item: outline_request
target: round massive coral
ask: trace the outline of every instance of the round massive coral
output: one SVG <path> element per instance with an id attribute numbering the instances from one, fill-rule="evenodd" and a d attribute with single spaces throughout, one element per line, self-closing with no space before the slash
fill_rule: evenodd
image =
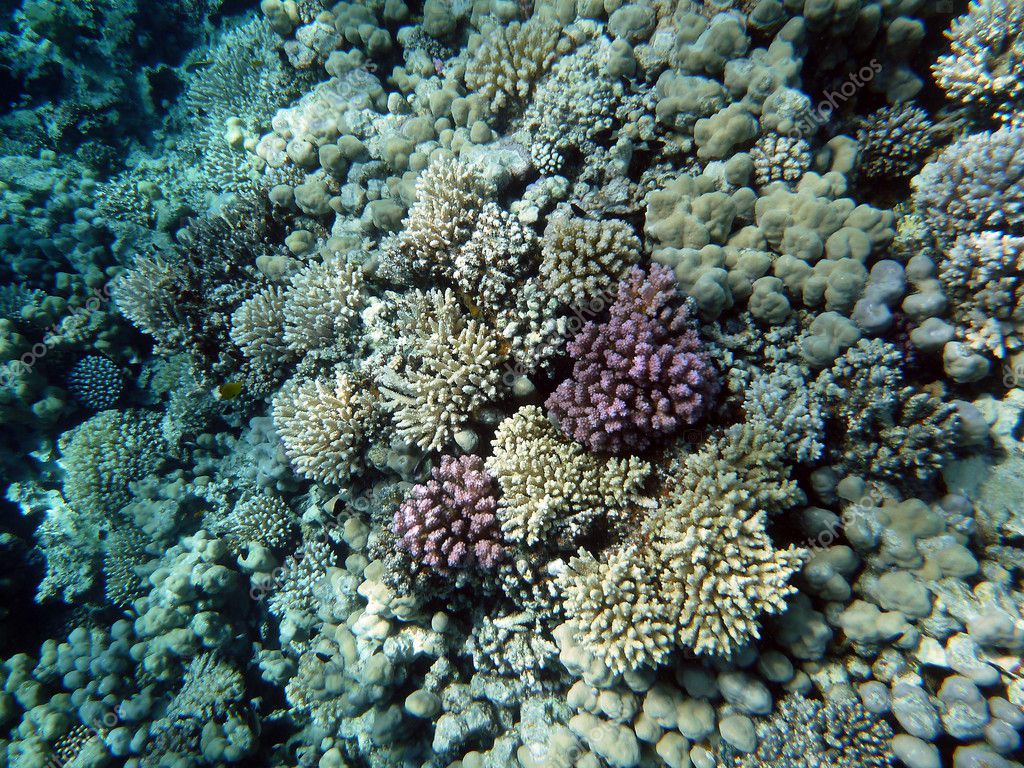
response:
<path id="1" fill-rule="evenodd" d="M 497 514 L 497 494 L 494 480 L 486 471 L 481 457 L 469 455 L 456 458 L 445 455 L 427 483 L 414 486 L 410 495 L 395 512 L 393 529 L 398 538 L 399 546 L 428 568 L 444 574 L 451 569 L 477 566 L 483 569 L 493 569 L 501 560 L 504 550 Z"/>
<path id="2" fill-rule="evenodd" d="M 655 264 L 649 274 L 635 267 L 620 285 L 607 322 L 600 324 L 589 320 L 567 347 L 575 363 L 571 377 L 560 384 L 545 403 L 566 433 L 593 451 L 620 454 L 642 451 L 658 439 L 672 435 L 685 426 L 695 424 L 708 412 L 720 388 L 710 357 L 690 324 L 687 309 L 676 299 L 674 274 L 667 268 Z"/>

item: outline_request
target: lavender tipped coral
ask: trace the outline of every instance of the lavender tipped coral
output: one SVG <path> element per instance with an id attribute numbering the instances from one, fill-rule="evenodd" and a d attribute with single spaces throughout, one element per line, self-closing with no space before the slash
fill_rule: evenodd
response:
<path id="1" fill-rule="evenodd" d="M 414 486 L 410 495 L 395 513 L 393 529 L 398 538 L 398 544 L 422 564 L 440 573 L 474 567 L 489 570 L 497 566 L 504 554 L 504 543 L 496 512 L 498 503 L 496 482 L 485 470 L 483 460 L 474 454 L 456 458 L 444 455 L 439 466 L 433 469 L 431 479 L 425 483 Z"/>
<path id="2" fill-rule="evenodd" d="M 607 321 L 601 324 L 589 320 L 567 347 L 575 361 L 572 376 L 560 384 L 545 403 L 565 433 L 595 452 L 622 454 L 644 450 L 659 438 L 667 437 L 700 420 L 711 407 L 720 389 L 715 369 L 696 332 L 689 325 L 689 314 L 677 297 L 672 270 L 655 264 L 648 274 L 635 267 L 620 284 Z"/>

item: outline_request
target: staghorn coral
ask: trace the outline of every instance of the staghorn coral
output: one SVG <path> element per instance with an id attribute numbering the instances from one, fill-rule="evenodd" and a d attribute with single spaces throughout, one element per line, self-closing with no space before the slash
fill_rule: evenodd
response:
<path id="1" fill-rule="evenodd" d="M 301 355 L 311 351 L 330 350 L 340 343 L 353 323 L 363 302 L 362 289 L 362 274 L 358 265 L 338 253 L 324 255 L 322 260 L 305 267 L 292 277 L 285 295 L 283 310 L 283 339 L 290 350 Z"/>
<path id="2" fill-rule="evenodd" d="M 939 276 L 953 311 L 953 317 L 965 330 L 967 340 L 974 348 L 991 353 L 1000 358 L 1020 348 L 1024 342 L 1024 290 L 1020 284 L 1024 273 L 1024 238 L 1007 235 L 997 232 L 983 232 L 964 235 L 958 238 L 940 265 Z"/>
<path id="3" fill-rule="evenodd" d="M 501 422 L 495 433 L 492 456 L 487 459 L 487 468 L 497 478 L 502 490 L 498 511 L 504 533 L 511 540 L 529 545 L 575 540 L 587 532 L 594 520 L 603 514 L 615 517 L 635 506 L 645 506 L 644 487 L 652 470 L 648 463 L 635 457 L 621 458 L 598 457 L 563 437 L 537 406 L 525 406 Z"/>
<path id="4" fill-rule="evenodd" d="M 591 299 L 599 299 L 615 285 L 640 258 L 640 242 L 630 226 L 623 221 L 583 219 L 572 215 L 563 208 L 548 217 L 542 241 L 542 257 L 539 274 L 544 289 L 565 305 L 582 307 Z"/>
<path id="5" fill-rule="evenodd" d="M 784 462 L 789 438 L 751 409 L 754 418 L 711 439 L 699 452 L 680 456 L 668 471 L 663 498 L 644 523 L 639 541 L 611 550 L 600 560 L 582 550 L 557 579 L 565 602 L 569 635 L 617 672 L 660 664 L 675 648 L 686 647 L 701 655 L 729 656 L 759 635 L 758 615 L 781 612 L 795 587 L 788 583 L 807 554 L 800 548 L 774 549 L 766 533 L 767 516 L 800 501 L 801 495 Z"/>
<path id="6" fill-rule="evenodd" d="M 1021 30 L 1024 25 L 1024 7 L 1014 0 L 972 0 L 967 13 L 955 19 L 945 34 L 950 41 L 950 53 L 939 57 L 932 69 L 936 81 L 950 99 L 994 113 L 999 120 L 1008 121 L 1021 107 L 1024 85 L 1020 70 L 1024 64 L 1024 43 L 1021 39 Z"/>
<path id="7" fill-rule="evenodd" d="M 868 474 L 895 479 L 911 476 L 921 480 L 928 480 L 949 460 L 956 445 L 959 421 L 956 407 L 927 392 L 904 384 L 901 353 L 895 345 L 878 339 L 863 339 L 837 359 L 833 367 L 821 372 L 811 387 L 827 408 L 829 421 L 835 432 L 834 439 L 830 441 L 830 455 L 841 474 Z"/>
<path id="8" fill-rule="evenodd" d="M 497 518 L 497 491 L 493 478 L 488 474 L 480 457 L 468 455 L 457 458 L 444 455 L 427 482 L 413 487 L 409 496 L 395 512 L 393 526 L 398 546 L 407 551 L 416 562 L 438 573 L 445 574 L 451 569 L 479 568 L 492 571 L 503 557 L 505 548 Z"/>
<path id="9" fill-rule="evenodd" d="M 906 104 L 881 108 L 858 121 L 857 138 L 860 152 L 858 162 L 859 171 L 865 179 L 884 181 L 911 177 L 920 170 L 924 160 L 931 151 L 936 138 L 934 126 L 923 109 Z"/>
<path id="10" fill-rule="evenodd" d="M 503 26 L 493 25 L 484 30 L 482 40 L 466 67 L 465 79 L 467 87 L 484 98 L 494 113 L 498 114 L 526 100 L 531 94 L 536 83 L 555 61 L 561 32 L 559 23 L 538 13 L 525 23 L 513 22 Z"/>
<path id="11" fill-rule="evenodd" d="M 972 134 L 956 141 L 925 166 L 914 180 L 916 207 L 934 236 L 942 244 L 948 246 L 961 234 L 997 229 L 1008 234 L 1024 234 L 1024 129 L 1003 128 L 997 131 Z"/>
<path id="12" fill-rule="evenodd" d="M 281 387 L 272 400 L 274 426 L 281 438 L 286 454 L 294 467 L 302 476 L 321 482 L 340 484 L 346 482 L 361 466 L 363 453 L 373 420 L 373 404 L 362 383 L 357 378 L 338 368 L 331 379 L 312 379 L 294 378 Z"/>
<path id="13" fill-rule="evenodd" d="M 376 371 L 377 384 L 382 394 L 382 406 L 393 415 L 396 432 L 401 438 L 426 450 L 439 450 L 470 422 L 485 403 L 496 398 L 502 385 L 502 368 L 508 357 L 508 346 L 493 329 L 480 320 L 467 317 L 460 308 L 453 291 L 432 291 L 423 298 L 423 313 L 405 341 L 410 347 L 399 371 L 385 366 Z"/>
<path id="14" fill-rule="evenodd" d="M 589 320 L 567 347 L 575 361 L 572 376 L 559 385 L 545 403 L 565 432 L 592 450 L 617 454 L 643 450 L 653 443 L 699 421 L 711 408 L 719 389 L 717 374 L 695 331 L 688 327 L 689 313 L 676 296 L 673 272 L 655 264 L 648 275 L 635 267 L 620 284 L 607 321 L 601 325 Z"/>

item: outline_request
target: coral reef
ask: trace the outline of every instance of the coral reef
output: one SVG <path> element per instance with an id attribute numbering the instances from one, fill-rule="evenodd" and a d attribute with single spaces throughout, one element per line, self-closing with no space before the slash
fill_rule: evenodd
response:
<path id="1" fill-rule="evenodd" d="M 0 423 L 5 428 L 0 533 L 0 764 L 11 766 L 477 768 L 1021 767 L 1024 628 L 1022 209 L 1021 3 L 1007 0 L 628 0 L 164 1 L 10 1 L 0 34 L 0 232 Z"/>

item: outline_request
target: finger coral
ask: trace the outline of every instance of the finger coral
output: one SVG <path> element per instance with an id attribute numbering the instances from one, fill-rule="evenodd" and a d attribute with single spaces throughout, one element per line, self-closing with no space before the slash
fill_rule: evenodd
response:
<path id="1" fill-rule="evenodd" d="M 993 111 L 1002 119 L 1012 118 L 1013 113 L 1020 110 L 1024 87 L 1020 71 L 1024 63 L 1024 43 L 1021 39 L 1021 30 L 1024 25 L 1024 7 L 1014 0 L 972 0 L 968 13 L 955 19 L 946 34 L 950 41 L 950 53 L 939 57 L 933 68 L 936 81 L 951 99 L 964 104 Z"/>
<path id="2" fill-rule="evenodd" d="M 373 419 L 372 405 L 368 393 L 350 374 L 338 369 L 331 379 L 306 379 L 299 377 L 288 381 L 273 398 L 273 420 L 292 465 L 305 477 L 328 483 L 345 483 L 361 464 L 362 454 Z"/>
<path id="3" fill-rule="evenodd" d="M 689 314 L 675 293 L 675 280 L 671 270 L 655 264 L 649 274 L 635 267 L 620 284 L 606 323 L 587 322 L 568 346 L 568 352 L 575 361 L 571 377 L 560 384 L 545 403 L 566 433 L 594 451 L 617 454 L 642 451 L 655 442 L 698 422 L 711 408 L 719 389 L 717 374 L 695 331 L 689 327 Z"/>
<path id="4" fill-rule="evenodd" d="M 644 504 L 643 488 L 652 470 L 648 463 L 635 457 L 617 459 L 596 456 L 563 437 L 537 406 L 525 406 L 501 423 L 495 433 L 492 456 L 487 459 L 487 467 L 498 480 L 502 491 L 498 512 L 503 531 L 509 539 L 529 545 L 561 539 L 572 540 L 586 533 L 593 521 L 602 513 L 613 516 L 634 506 Z"/>
<path id="5" fill-rule="evenodd" d="M 409 496 L 395 513 L 393 528 L 399 546 L 406 550 L 419 563 L 440 573 L 456 568 L 472 568 L 493 569 L 503 557 L 504 545 L 496 513 L 497 499 L 495 483 L 484 467 L 483 460 L 478 456 L 443 457 L 425 484 L 413 486 Z"/>

